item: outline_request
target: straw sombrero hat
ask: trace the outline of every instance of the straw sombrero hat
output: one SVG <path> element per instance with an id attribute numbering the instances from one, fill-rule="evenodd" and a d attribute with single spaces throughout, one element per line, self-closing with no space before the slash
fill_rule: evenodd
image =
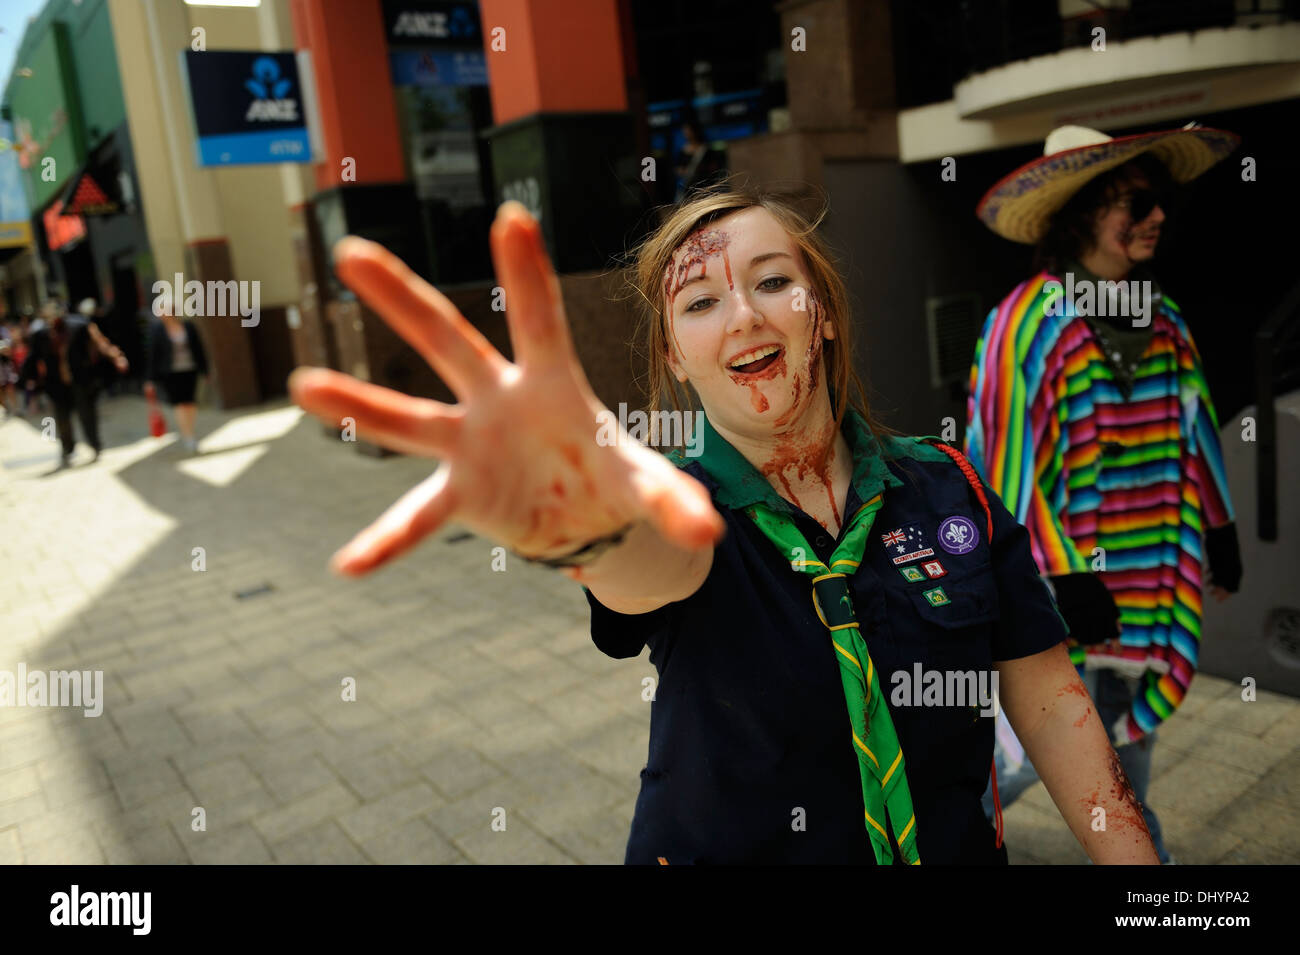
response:
<path id="1" fill-rule="evenodd" d="M 1013 241 L 1031 244 L 1038 242 L 1046 232 L 1052 215 L 1089 181 L 1147 151 L 1163 162 L 1176 183 L 1184 183 L 1196 178 L 1233 151 L 1241 139 L 1234 133 L 1189 124 L 1181 129 L 1112 138 L 1099 131 L 1079 126 L 1061 126 L 1051 132 L 1045 141 L 1044 156 L 1027 163 L 998 182 L 982 197 L 975 214 L 994 232 Z"/>

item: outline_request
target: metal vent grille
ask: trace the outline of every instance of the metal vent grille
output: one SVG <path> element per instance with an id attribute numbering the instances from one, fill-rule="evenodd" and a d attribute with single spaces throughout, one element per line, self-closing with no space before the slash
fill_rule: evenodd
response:
<path id="1" fill-rule="evenodd" d="M 927 329 L 929 342 L 931 384 L 937 388 L 956 382 L 964 382 L 969 374 L 980 326 L 980 298 L 972 292 L 955 295 L 929 298 L 926 302 Z"/>

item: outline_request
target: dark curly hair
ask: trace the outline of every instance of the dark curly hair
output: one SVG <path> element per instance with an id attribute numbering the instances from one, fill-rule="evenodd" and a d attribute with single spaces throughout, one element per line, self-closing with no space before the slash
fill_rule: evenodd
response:
<path id="1" fill-rule="evenodd" d="M 1080 259 L 1094 247 L 1094 225 L 1099 214 L 1118 199 L 1135 171 L 1140 171 L 1146 178 L 1151 188 L 1159 193 L 1170 194 L 1175 184 L 1164 164 L 1149 153 L 1144 153 L 1130 161 L 1090 181 L 1053 215 L 1046 233 L 1035 248 L 1034 269 L 1058 273 L 1071 261 Z"/>

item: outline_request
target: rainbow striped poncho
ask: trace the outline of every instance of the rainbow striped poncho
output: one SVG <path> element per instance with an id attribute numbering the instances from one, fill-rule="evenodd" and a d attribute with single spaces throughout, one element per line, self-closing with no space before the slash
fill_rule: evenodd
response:
<path id="1" fill-rule="evenodd" d="M 1136 740 L 1169 717 L 1184 698 L 1195 672 L 1201 635 L 1203 531 L 1233 521 L 1215 411 L 1203 376 L 1201 359 L 1176 305 L 1166 297 L 1152 306 L 1152 337 L 1135 375 L 1131 396 L 1125 398 L 1090 326 L 1064 297 L 1059 280 L 1045 271 L 1015 288 L 988 316 L 976 348 L 968 403 L 967 456 L 1016 518 L 1028 528 L 1039 570 L 1048 575 L 1095 571 L 1111 592 L 1121 612 L 1123 658 L 1147 667 L 1126 723 L 1129 740 Z M 1076 665 L 1084 663 L 1084 648 L 1074 646 L 1070 653 Z M 1089 647 L 1088 654 L 1106 654 L 1103 647 Z"/>

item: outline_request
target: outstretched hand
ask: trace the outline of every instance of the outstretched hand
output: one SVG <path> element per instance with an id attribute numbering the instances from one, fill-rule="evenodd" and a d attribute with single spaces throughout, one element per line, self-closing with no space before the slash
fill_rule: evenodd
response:
<path id="1" fill-rule="evenodd" d="M 350 415 L 360 435 L 393 450 L 440 459 L 436 470 L 333 556 L 332 566 L 338 573 L 361 576 L 406 552 L 451 519 L 522 554 L 544 557 L 566 553 L 630 524 L 646 520 L 667 540 L 689 550 L 711 545 L 724 529 L 704 486 L 622 432 L 616 445 L 597 444 L 598 414 L 605 410 L 591 389 L 573 347 L 556 276 L 546 253 L 538 225 L 519 202 L 506 202 L 499 210 L 491 231 L 491 249 L 498 281 L 505 289 L 507 321 L 515 362 L 504 358 L 445 297 L 377 243 L 347 236 L 334 247 L 338 276 L 423 357 L 460 400 L 455 405 L 414 397 L 330 370 L 299 368 L 289 378 L 290 395 L 305 410 L 336 426 Z"/>

